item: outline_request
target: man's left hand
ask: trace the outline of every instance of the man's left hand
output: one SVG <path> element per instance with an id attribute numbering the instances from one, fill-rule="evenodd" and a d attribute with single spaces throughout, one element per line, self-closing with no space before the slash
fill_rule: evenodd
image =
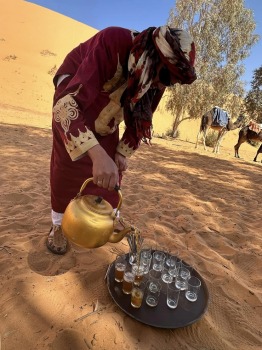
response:
<path id="1" fill-rule="evenodd" d="M 128 167 L 127 164 L 127 158 L 121 154 L 120 153 L 116 153 L 115 156 L 115 162 L 120 172 L 126 171 L 127 167 Z"/>

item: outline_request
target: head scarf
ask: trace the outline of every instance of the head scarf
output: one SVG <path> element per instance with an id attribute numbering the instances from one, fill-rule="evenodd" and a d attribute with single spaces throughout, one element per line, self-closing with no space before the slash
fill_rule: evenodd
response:
<path id="1" fill-rule="evenodd" d="M 178 83 L 183 84 L 190 84 L 196 80 L 196 76 L 194 67 L 195 57 L 195 46 L 189 34 L 185 31 L 180 29 L 170 28 L 166 26 L 163 26 L 156 29 L 153 34 L 153 39 L 161 60 Z"/>
<path id="2" fill-rule="evenodd" d="M 128 76 L 127 89 L 122 97 L 124 101 L 124 112 L 126 125 L 130 125 L 136 128 L 137 137 L 144 139 L 151 139 L 152 117 L 152 112 L 151 105 L 156 89 L 150 89 L 152 82 L 155 77 L 157 65 L 161 62 L 166 66 L 172 77 L 172 79 L 181 84 L 191 84 L 196 78 L 194 66 L 195 54 L 195 46 L 189 34 L 183 30 L 171 28 L 167 26 L 151 27 L 141 32 L 135 37 L 133 46 L 130 53 L 128 63 Z"/>

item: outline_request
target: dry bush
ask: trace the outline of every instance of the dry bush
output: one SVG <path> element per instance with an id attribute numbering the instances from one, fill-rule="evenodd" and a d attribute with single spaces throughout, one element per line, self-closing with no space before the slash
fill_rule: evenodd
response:
<path id="1" fill-rule="evenodd" d="M 2 60 L 4 60 L 8 61 L 12 60 L 16 60 L 17 58 L 17 56 L 15 55 L 9 55 L 7 56 Z"/>
<path id="2" fill-rule="evenodd" d="M 213 131 L 212 131 L 208 133 L 206 137 L 205 144 L 206 142 L 206 146 L 213 147 L 214 147 L 217 140 L 218 134 L 217 132 Z"/>
<path id="3" fill-rule="evenodd" d="M 57 66 L 55 64 L 48 72 L 49 75 L 54 76 L 57 70 Z"/>
<path id="4" fill-rule="evenodd" d="M 48 50 L 43 50 L 39 53 L 43 56 L 56 56 L 56 54 Z"/>

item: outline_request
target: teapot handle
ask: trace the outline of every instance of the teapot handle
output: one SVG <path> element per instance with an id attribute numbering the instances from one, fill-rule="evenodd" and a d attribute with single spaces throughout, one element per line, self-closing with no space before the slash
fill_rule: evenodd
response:
<path id="1" fill-rule="evenodd" d="M 117 213 L 121 207 L 122 203 L 122 194 L 119 186 L 116 185 L 114 189 L 114 190 L 118 192 L 119 200 L 116 210 L 116 213 L 115 213 L 117 216 Z M 94 180 L 92 179 L 94 178 L 90 178 L 86 180 L 85 180 L 80 189 L 79 194 L 78 192 L 77 197 L 81 196 L 82 192 L 85 188 L 88 183 Z"/>

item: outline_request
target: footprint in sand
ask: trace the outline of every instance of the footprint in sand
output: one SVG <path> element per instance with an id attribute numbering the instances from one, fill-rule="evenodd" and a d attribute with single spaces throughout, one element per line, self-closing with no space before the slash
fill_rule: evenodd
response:
<path id="1" fill-rule="evenodd" d="M 33 248 L 29 251 L 27 260 L 30 268 L 35 272 L 42 275 L 47 276 L 53 276 L 63 274 L 67 272 L 71 269 L 76 266 L 76 259 L 75 254 L 73 250 L 69 248 L 69 251 L 64 255 L 57 255 L 49 252 L 46 246 L 46 237 L 41 238 L 43 239 L 33 241 Z"/>

